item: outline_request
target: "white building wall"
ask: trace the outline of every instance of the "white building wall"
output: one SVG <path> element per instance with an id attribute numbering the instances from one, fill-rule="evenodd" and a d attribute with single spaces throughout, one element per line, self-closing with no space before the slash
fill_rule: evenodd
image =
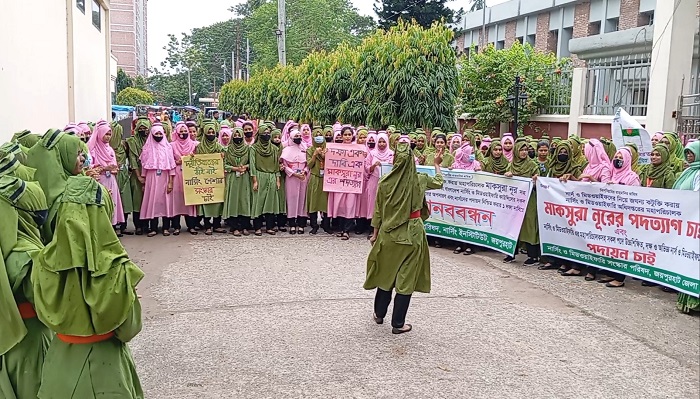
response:
<path id="1" fill-rule="evenodd" d="M 15 132 L 25 129 L 41 134 L 50 128 L 61 128 L 72 120 L 96 120 L 100 118 L 109 119 L 110 102 L 109 37 L 109 26 L 105 24 L 108 2 L 100 0 L 103 7 L 101 33 L 93 26 L 91 17 L 92 1 L 86 0 L 85 15 L 75 5 L 75 0 L 55 0 L 42 2 L 41 12 L 20 1 L 3 2 L 0 38 L 0 108 L 5 116 L 0 128 L 0 143 L 7 141 Z M 69 30 L 70 12 L 72 12 L 72 24 Z M 27 28 L 27 21 L 31 21 L 32 28 Z"/>

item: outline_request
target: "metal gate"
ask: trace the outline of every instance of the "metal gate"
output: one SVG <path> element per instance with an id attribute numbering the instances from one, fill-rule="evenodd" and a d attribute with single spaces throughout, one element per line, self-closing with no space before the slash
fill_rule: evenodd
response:
<path id="1" fill-rule="evenodd" d="M 684 95 L 679 96 L 679 103 L 677 111 L 677 124 L 676 131 L 680 137 L 684 146 L 691 139 L 700 139 L 700 93 Z"/>

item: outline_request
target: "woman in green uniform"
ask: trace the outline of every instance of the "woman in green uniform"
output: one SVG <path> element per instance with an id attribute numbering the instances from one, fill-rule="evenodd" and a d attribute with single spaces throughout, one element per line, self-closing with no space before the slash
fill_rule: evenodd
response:
<path id="1" fill-rule="evenodd" d="M 35 317 L 33 288 L 30 278 L 34 257 L 43 247 L 38 226 L 45 222 L 47 211 L 46 197 L 38 183 L 24 181 L 18 178 L 7 176 L 0 178 L 0 214 L 3 218 L 0 233 L 0 397 L 5 398 L 27 399 L 36 398 L 40 386 L 43 361 L 52 336 L 51 331 Z"/>
<path id="2" fill-rule="evenodd" d="M 21 163 L 17 156 L 26 156 L 22 152 L 18 143 L 7 143 L 1 146 L 0 147 L 0 176 L 14 176 L 26 181 L 35 181 L 35 174 L 36 170 Z"/>
<path id="3" fill-rule="evenodd" d="M 306 195 L 306 206 L 311 222 L 311 229 L 310 234 L 314 235 L 317 234 L 319 228 L 318 219 L 318 213 L 322 212 L 322 227 L 326 233 L 330 233 L 330 222 L 327 215 L 328 205 L 328 193 L 323 190 L 323 178 L 326 147 L 326 143 L 324 131 L 316 128 L 313 129 L 313 146 L 308 148 L 306 152 L 307 166 L 309 169 L 309 178 Z"/>
<path id="4" fill-rule="evenodd" d="M 261 125 L 258 132 L 258 138 L 251 148 L 250 157 L 250 165 L 253 193 L 251 215 L 256 236 L 261 236 L 263 217 L 265 218 L 266 230 L 268 234 L 274 235 L 275 215 L 280 213 L 279 191 L 281 187 L 279 162 L 280 152 L 279 148 L 271 143 L 271 133 L 269 127 Z"/>
<path id="5" fill-rule="evenodd" d="M 250 167 L 249 156 L 250 147 L 244 143 L 244 134 L 243 129 L 239 127 L 235 127 L 232 132 L 232 140 L 227 149 L 224 155 L 224 165 L 226 173 L 226 190 L 222 217 L 226 220 L 231 230 L 231 234 L 237 237 L 242 235 L 249 236 L 248 228 L 250 221 L 252 193 L 252 184 L 249 171 Z"/>
<path id="6" fill-rule="evenodd" d="M 647 187 L 672 189 L 676 180 L 676 174 L 674 170 L 674 166 L 671 161 L 669 148 L 664 144 L 659 143 L 653 147 L 650 157 L 651 163 L 644 167 L 640 175 L 640 182 L 643 187 Z"/>
<path id="7" fill-rule="evenodd" d="M 140 211 L 143 199 L 143 190 L 145 183 L 145 179 L 142 175 L 141 170 L 141 162 L 140 158 L 142 150 L 151 129 L 151 123 L 148 118 L 142 117 L 136 121 L 133 134 L 126 140 L 128 155 L 129 168 L 131 173 L 130 178 L 131 202 L 133 213 L 133 222 L 135 226 L 135 235 L 142 235 L 144 228 L 147 228 L 140 218 Z"/>
<path id="8" fill-rule="evenodd" d="M 199 213 L 203 218 L 204 226 L 206 235 L 212 235 L 213 232 L 220 233 L 228 232 L 222 227 L 221 222 L 223 207 L 223 203 L 214 203 L 216 204 L 199 205 Z M 200 142 L 195 151 L 196 154 L 221 154 L 225 151 L 217 139 L 217 123 L 212 120 L 206 120 L 203 125 L 204 139 Z"/>
<path id="9" fill-rule="evenodd" d="M 119 169 L 117 180 L 119 187 L 125 221 L 118 226 L 117 236 L 128 235 L 134 234 L 126 231 L 128 217 L 134 210 L 131 190 L 130 177 L 130 169 L 127 160 L 128 158 L 124 139 L 123 138 L 123 128 L 118 122 L 114 121 L 110 124 L 112 131 L 112 136 L 109 143 L 115 153 L 116 159 Z"/>
<path id="10" fill-rule="evenodd" d="M 141 330 L 141 309 L 135 290 L 136 286 L 143 277 L 143 273 L 129 258 L 111 226 L 113 206 L 109 193 L 94 179 L 84 176 L 69 177 L 59 208 L 54 239 L 36 255 L 31 277 L 34 288 L 34 299 L 38 318 L 58 335 L 51 342 L 44 363 L 39 399 L 94 399 L 107 397 L 125 399 L 144 398 L 130 350 L 126 344 Z"/>
<path id="11" fill-rule="evenodd" d="M 498 139 L 491 142 L 484 161 L 483 171 L 499 175 L 504 175 L 507 170 L 509 163 L 507 159 L 503 153 L 503 147 L 500 141 Z"/>
<path id="12" fill-rule="evenodd" d="M 382 324 L 391 300 L 392 289 L 396 291 L 392 320 L 392 333 L 399 334 L 411 331 L 412 326 L 404 323 L 410 302 L 411 295 L 415 292 L 429 293 L 431 286 L 429 248 L 423 222 L 429 215 L 425 198 L 425 191 L 442 188 L 443 180 L 440 168 L 443 150 L 438 150 L 433 159 L 435 176 L 431 177 L 423 173 L 417 173 L 413 153 L 410 148 L 410 140 L 406 137 L 402 137 L 397 142 L 392 171 L 380 180 L 372 225 L 374 229 L 370 241 L 373 245 L 367 260 L 367 274 L 364 288 L 368 290 L 377 289 L 375 297 L 373 319 L 378 324 Z"/>
<path id="13" fill-rule="evenodd" d="M 684 170 L 674 184 L 673 189 L 682 190 L 691 190 L 696 192 L 700 191 L 700 141 L 695 141 L 686 145 L 684 152 L 685 159 L 689 167 Z M 683 293 L 678 293 L 676 308 L 684 313 L 693 313 L 697 314 L 700 310 L 700 299 L 696 297 Z"/>

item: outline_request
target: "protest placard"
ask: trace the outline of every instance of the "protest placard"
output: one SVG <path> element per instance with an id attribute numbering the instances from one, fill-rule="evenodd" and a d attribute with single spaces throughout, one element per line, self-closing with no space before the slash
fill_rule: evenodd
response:
<path id="1" fill-rule="evenodd" d="M 540 178 L 537 182 L 539 224 L 542 253 L 564 259 L 636 277 L 670 287 L 696 297 L 700 295 L 700 225 L 700 192 L 595 183 L 571 182 L 563 183 L 557 179 Z"/>
<path id="2" fill-rule="evenodd" d="M 514 255 L 517 248 L 517 241 L 532 188 L 532 180 L 518 177 L 508 178 L 484 172 L 471 172 L 442 169 L 444 180 L 443 188 L 439 190 L 430 190 L 426 192 L 426 200 L 431 215 L 425 223 L 426 235 L 464 242 L 490 248 L 508 255 Z M 417 166 L 417 171 L 434 176 L 434 167 Z M 388 164 L 382 164 L 382 175 L 388 173 L 392 166 Z"/>
<path id="3" fill-rule="evenodd" d="M 366 146 L 358 144 L 346 144 L 328 143 L 325 158 L 324 181 L 323 190 L 327 192 L 348 193 L 358 194 L 362 193 L 364 182 L 364 163 L 366 156 Z"/>
<path id="4" fill-rule="evenodd" d="M 220 153 L 214 154 L 203 154 L 183 157 L 182 161 L 183 181 L 185 200 L 186 205 L 194 205 L 220 203 L 224 201 L 225 188 L 224 169 L 223 160 Z"/>

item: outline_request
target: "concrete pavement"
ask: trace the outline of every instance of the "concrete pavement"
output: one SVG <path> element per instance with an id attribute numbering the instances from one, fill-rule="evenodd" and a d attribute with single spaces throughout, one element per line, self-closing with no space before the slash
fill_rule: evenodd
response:
<path id="1" fill-rule="evenodd" d="M 144 330 L 131 344 L 147 398 L 666 398 L 700 398 L 700 319 L 675 312 L 675 296 L 628 280 L 628 287 L 616 289 L 519 264 L 501 264 L 501 255 L 491 252 L 469 256 L 455 255 L 448 249 L 431 249 L 433 291 L 413 296 L 407 319 L 415 331 L 395 337 L 387 319 L 381 327 L 371 321 L 373 293 L 362 290 L 369 243 L 358 236 L 346 242 L 321 233 L 317 237 L 287 235 L 236 238 L 226 235 L 192 237 L 186 233 L 178 237 L 127 237 L 123 241 L 131 256 L 148 274 L 139 288 L 144 307 Z"/>

